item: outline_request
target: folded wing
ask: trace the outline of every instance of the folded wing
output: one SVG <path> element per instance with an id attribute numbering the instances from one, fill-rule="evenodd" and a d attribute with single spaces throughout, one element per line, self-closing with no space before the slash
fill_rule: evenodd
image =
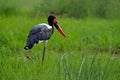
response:
<path id="1" fill-rule="evenodd" d="M 27 51 L 27 49 L 31 49 L 34 45 L 35 44 L 36 44 L 40 41 L 44 41 L 49 39 L 51 36 L 53 31 L 52 30 L 52 26 L 50 26 L 46 24 L 40 24 L 36 26 L 31 29 L 28 36 L 27 41 L 25 48 Z"/>

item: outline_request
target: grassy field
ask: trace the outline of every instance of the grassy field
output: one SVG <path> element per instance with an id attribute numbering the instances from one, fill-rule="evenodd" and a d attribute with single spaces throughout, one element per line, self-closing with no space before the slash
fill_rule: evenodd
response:
<path id="1" fill-rule="evenodd" d="M 13 17 L 0 17 L 0 80 L 119 80 L 120 78 L 120 54 L 120 24 L 118 20 L 114 20 L 94 19 L 81 19 L 67 18 L 57 17 L 59 24 L 67 35 L 67 38 L 62 37 L 55 29 L 55 31 L 51 38 L 48 42 L 47 49 L 45 57 L 45 62 L 43 66 L 41 62 L 43 46 L 44 45 L 40 44 L 35 46 L 31 51 L 31 60 L 26 59 L 25 55 L 26 51 L 23 49 L 26 41 L 27 36 L 29 31 L 32 27 L 33 26 L 39 23 L 47 23 L 46 17 L 33 18 L 27 17 L 15 16 L 11 16 Z"/>

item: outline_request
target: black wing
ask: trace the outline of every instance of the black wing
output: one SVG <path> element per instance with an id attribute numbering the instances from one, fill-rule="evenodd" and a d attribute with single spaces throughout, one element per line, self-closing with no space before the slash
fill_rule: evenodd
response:
<path id="1" fill-rule="evenodd" d="M 42 25 L 38 25 L 32 28 L 29 33 L 27 40 L 27 45 L 26 43 L 25 49 L 31 49 L 36 42 L 36 44 L 40 41 L 48 40 L 51 36 L 52 34 L 52 27 L 46 24 L 40 24 Z"/>

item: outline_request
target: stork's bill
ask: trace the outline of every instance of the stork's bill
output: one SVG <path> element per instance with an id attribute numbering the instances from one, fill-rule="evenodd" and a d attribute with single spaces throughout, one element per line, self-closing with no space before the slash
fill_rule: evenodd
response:
<path id="1" fill-rule="evenodd" d="M 53 21 L 53 23 L 56 28 L 61 34 L 62 35 L 65 37 L 66 37 L 66 35 L 63 31 L 61 27 L 57 24 L 57 22 L 56 17 Z"/>

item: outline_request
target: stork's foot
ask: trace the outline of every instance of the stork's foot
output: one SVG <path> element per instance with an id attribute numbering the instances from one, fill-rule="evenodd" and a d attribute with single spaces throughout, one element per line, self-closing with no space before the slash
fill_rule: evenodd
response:
<path id="1" fill-rule="evenodd" d="M 30 56 L 28 52 L 26 55 L 26 58 L 30 59 Z"/>

